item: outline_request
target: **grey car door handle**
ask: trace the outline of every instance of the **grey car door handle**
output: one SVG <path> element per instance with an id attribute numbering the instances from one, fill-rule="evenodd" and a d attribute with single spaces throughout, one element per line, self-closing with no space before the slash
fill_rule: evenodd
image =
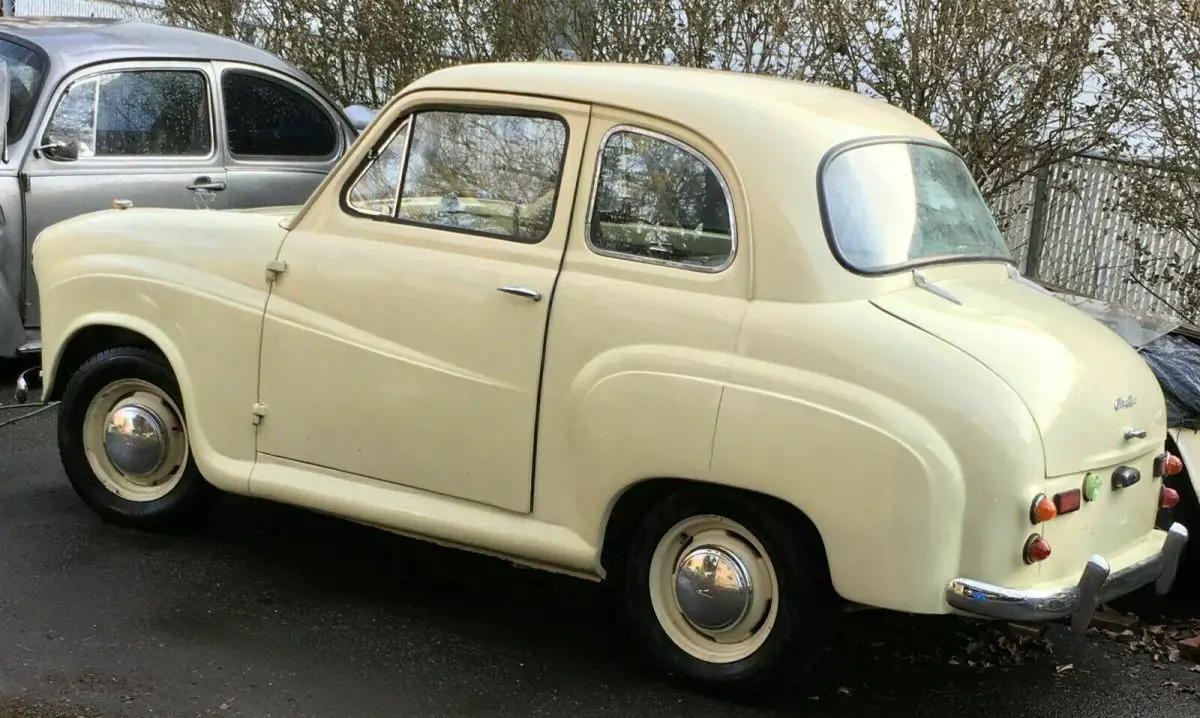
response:
<path id="1" fill-rule="evenodd" d="M 504 286 L 498 288 L 498 291 L 530 299 L 536 302 L 542 300 L 542 293 L 536 290 L 524 287 L 514 286 Z"/>
<path id="2" fill-rule="evenodd" d="M 193 184 L 188 185 L 187 188 L 192 191 L 222 191 L 226 189 L 227 185 L 224 181 L 213 182 L 209 177 L 197 177 Z"/>

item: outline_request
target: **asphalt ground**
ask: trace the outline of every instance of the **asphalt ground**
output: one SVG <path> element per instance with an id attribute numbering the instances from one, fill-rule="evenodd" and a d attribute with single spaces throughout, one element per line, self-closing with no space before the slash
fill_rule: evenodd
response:
<path id="1" fill-rule="evenodd" d="M 841 617 L 836 638 L 811 684 L 775 701 L 752 706 L 723 702 L 666 684 L 640 663 L 622 628 L 611 592 L 596 584 L 511 566 L 506 562 L 434 546 L 302 510 L 236 497 L 224 498 L 208 527 L 186 536 L 153 535 L 107 526 L 83 506 L 65 480 L 54 443 L 55 410 L 0 429 L 0 718 L 49 718 L 239 716 L 258 718 L 445 716 L 754 716 L 958 716 L 1010 718 L 1200 717 L 1200 669 L 1154 637 L 1186 629 L 1137 626 L 1123 636 L 1076 637 L 1055 626 L 1043 638 L 956 618 L 920 618 L 872 611 Z M 12 367 L 0 369 L 0 406 L 11 404 Z M 1181 626 L 1194 611 L 1186 596 L 1171 607 Z M 0 411 L 0 423 L 23 412 Z"/>

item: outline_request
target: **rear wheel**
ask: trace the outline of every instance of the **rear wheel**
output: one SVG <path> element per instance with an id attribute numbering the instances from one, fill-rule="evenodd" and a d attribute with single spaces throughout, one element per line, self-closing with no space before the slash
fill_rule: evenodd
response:
<path id="1" fill-rule="evenodd" d="M 178 385 L 169 365 L 157 354 L 138 348 L 124 347 L 101 352 L 84 362 L 65 386 L 58 422 L 59 450 L 64 469 L 75 491 L 91 509 L 111 523 L 152 531 L 189 526 L 203 514 L 216 492 L 199 473 L 190 452 L 189 436 Z"/>
<path id="2" fill-rule="evenodd" d="M 807 673 L 823 651 L 832 605 L 828 574 L 808 536 L 797 528 L 799 519 L 771 504 L 738 493 L 711 489 L 695 489 L 675 493 L 664 500 L 647 515 L 631 540 L 624 577 L 625 600 L 636 638 L 651 661 L 668 674 L 700 689 L 734 695 L 747 695 L 787 685 Z"/>

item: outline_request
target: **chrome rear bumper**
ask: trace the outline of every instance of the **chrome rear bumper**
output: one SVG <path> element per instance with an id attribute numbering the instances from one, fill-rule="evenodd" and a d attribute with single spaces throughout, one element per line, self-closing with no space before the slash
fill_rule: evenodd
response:
<path id="1" fill-rule="evenodd" d="M 1049 591 L 1005 588 L 963 578 L 956 578 L 947 585 L 945 596 L 948 604 L 959 611 L 988 618 L 1022 622 L 1031 621 L 1046 621 L 1069 618 L 1073 632 L 1082 633 L 1086 630 L 1099 605 L 1129 593 L 1153 582 L 1159 596 L 1169 591 L 1174 582 L 1179 561 L 1188 540 L 1188 531 L 1182 524 L 1174 523 L 1168 530 L 1162 549 L 1156 554 L 1140 562 L 1114 572 L 1102 556 L 1092 556 L 1086 564 L 1076 585 L 1061 590 Z"/>

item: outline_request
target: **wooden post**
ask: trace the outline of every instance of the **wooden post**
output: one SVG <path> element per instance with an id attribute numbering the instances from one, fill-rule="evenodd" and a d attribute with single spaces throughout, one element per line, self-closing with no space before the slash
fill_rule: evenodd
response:
<path id="1" fill-rule="evenodd" d="M 1036 178 L 1030 230 L 1027 245 L 1027 252 L 1024 275 L 1032 279 L 1038 279 L 1038 275 L 1042 256 L 1049 209 L 1049 176 L 1050 168 L 1046 167 L 1037 173 Z"/>

